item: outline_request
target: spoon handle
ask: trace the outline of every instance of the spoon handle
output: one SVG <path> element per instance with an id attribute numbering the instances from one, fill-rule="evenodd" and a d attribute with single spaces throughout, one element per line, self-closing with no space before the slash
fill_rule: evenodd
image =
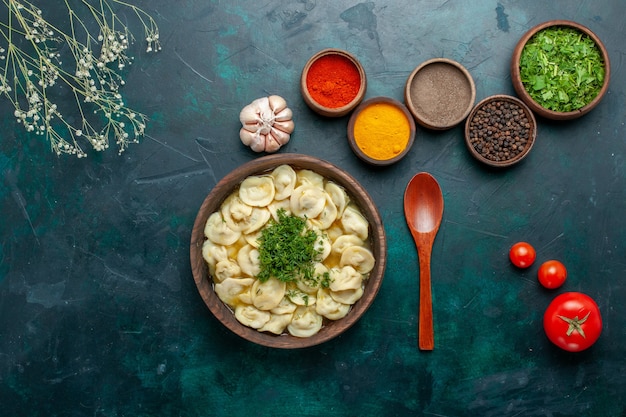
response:
<path id="1" fill-rule="evenodd" d="M 419 314 L 418 337 L 418 345 L 420 350 L 433 350 L 434 346 L 433 314 L 432 305 L 431 280 L 430 262 L 432 249 L 431 245 L 420 245 L 418 252 L 420 275 L 419 292 Z"/>

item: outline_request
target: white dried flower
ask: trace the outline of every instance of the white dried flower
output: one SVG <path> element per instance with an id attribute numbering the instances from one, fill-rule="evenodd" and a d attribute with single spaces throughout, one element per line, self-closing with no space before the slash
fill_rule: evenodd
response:
<path id="1" fill-rule="evenodd" d="M 144 134 L 146 116 L 125 106 L 119 87 L 125 84 L 121 71 L 133 62 L 133 58 L 128 55 L 129 44 L 134 40 L 126 19 L 122 20 L 115 13 L 120 7 L 131 9 L 143 27 L 145 37 L 152 50 L 160 50 L 157 25 L 153 19 L 141 9 L 123 0 L 99 0 L 99 7 L 93 7 L 91 0 L 79 0 L 73 3 L 61 2 L 67 8 L 69 19 L 69 30 L 65 32 L 58 26 L 48 22 L 42 11 L 26 0 L 9 0 L 4 2 L 10 16 L 6 25 L 0 25 L 1 38 L 9 42 L 9 47 L 0 46 L 0 59 L 6 62 L 0 66 L 0 94 L 13 104 L 15 120 L 28 131 L 45 137 L 56 154 L 69 154 L 82 158 L 87 156 L 77 140 L 88 144 L 96 151 L 103 151 L 109 147 L 109 139 L 114 139 L 121 153 L 132 143 L 139 142 L 137 137 Z M 79 127 L 73 127 L 68 120 L 59 111 L 56 104 L 50 101 L 55 95 L 47 91 L 56 85 L 75 94 Z M 61 53 L 67 53 L 66 57 L 74 64 L 74 70 L 68 73 L 62 65 Z M 76 28 L 83 30 L 97 24 L 97 36 L 82 32 L 76 32 Z M 89 23 L 81 17 L 86 15 L 94 21 Z M 70 132 L 69 138 L 59 132 Z M 86 7 L 81 11 L 73 10 L 82 6 Z M 103 119 L 103 125 L 98 127 L 99 119 Z M 18 42 L 20 37 L 28 42 Z M 135 134 L 134 138 L 129 137 L 130 132 Z"/>

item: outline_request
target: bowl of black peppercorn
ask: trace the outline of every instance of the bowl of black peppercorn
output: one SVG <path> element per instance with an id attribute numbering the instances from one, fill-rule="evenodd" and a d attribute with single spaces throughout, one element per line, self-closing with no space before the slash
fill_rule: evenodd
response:
<path id="1" fill-rule="evenodd" d="M 532 148 L 536 138 L 537 128 L 535 117 L 527 105 L 516 97 L 505 95 L 493 95 L 482 100 L 472 109 L 465 123 L 465 139 L 468 150 L 476 159 L 489 166 L 501 168 L 517 164 L 527 156 Z"/>

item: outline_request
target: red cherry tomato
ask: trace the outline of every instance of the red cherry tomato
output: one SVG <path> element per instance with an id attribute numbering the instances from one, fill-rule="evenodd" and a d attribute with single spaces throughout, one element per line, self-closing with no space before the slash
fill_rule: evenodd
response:
<path id="1" fill-rule="evenodd" d="M 600 311 L 594 300 L 586 294 L 575 292 L 568 292 L 555 297 L 544 313 L 543 324 L 546 335 L 555 345 L 567 351 L 574 352 L 585 350 L 594 344 L 600 336 L 602 329 L 602 321 Z"/>
<path id="2" fill-rule="evenodd" d="M 528 268 L 535 261 L 536 257 L 536 252 L 534 248 L 528 243 L 524 242 L 519 242 L 514 244 L 511 248 L 509 252 L 509 257 L 511 261 L 516 267 L 521 268 Z"/>
<path id="3" fill-rule="evenodd" d="M 546 288 L 550 289 L 554 289 L 559 287 L 565 282 L 567 275 L 567 270 L 565 266 L 560 262 L 556 260 L 550 260 L 545 262 L 539 267 L 538 274 L 538 279 L 541 284 Z"/>

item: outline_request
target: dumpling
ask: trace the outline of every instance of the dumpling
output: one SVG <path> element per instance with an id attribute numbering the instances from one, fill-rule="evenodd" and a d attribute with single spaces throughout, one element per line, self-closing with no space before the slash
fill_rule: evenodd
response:
<path id="1" fill-rule="evenodd" d="M 314 307 L 298 307 L 294 313 L 291 323 L 287 327 L 288 332 L 295 337 L 310 337 L 318 333 L 322 326 L 323 322 L 322 316 L 316 313 Z"/>
<path id="2" fill-rule="evenodd" d="M 343 318 L 349 311 L 351 307 L 350 305 L 341 303 L 333 299 L 328 289 L 320 288 L 317 294 L 317 302 L 315 306 L 317 313 L 331 320 L 337 320 Z"/>
<path id="3" fill-rule="evenodd" d="M 253 209 L 253 207 L 243 202 L 240 198 L 238 194 L 232 194 L 226 198 L 220 207 L 220 211 L 225 221 L 231 229 L 241 231 L 245 225 L 245 220 L 251 216 Z"/>
<path id="4" fill-rule="evenodd" d="M 215 271 L 213 275 L 214 281 L 221 282 L 228 278 L 239 278 L 241 275 L 241 269 L 237 263 L 229 259 L 225 259 L 220 261 L 216 263 Z"/>
<path id="5" fill-rule="evenodd" d="M 332 268 L 330 271 L 331 276 L 330 290 L 335 292 L 347 290 L 353 290 L 359 288 L 361 288 L 363 280 L 363 276 L 351 266 L 348 265 L 341 268 Z"/>
<path id="6" fill-rule="evenodd" d="M 356 235 L 352 234 L 346 234 L 340 236 L 332 242 L 332 253 L 339 255 L 343 252 L 346 248 L 354 246 L 364 246 L 364 241 Z"/>
<path id="7" fill-rule="evenodd" d="M 226 246 L 234 244 L 241 236 L 241 231 L 232 230 L 224 220 L 220 212 L 215 212 L 210 215 L 206 223 L 204 231 L 206 237 L 215 243 L 221 245 Z"/>
<path id="8" fill-rule="evenodd" d="M 311 170 L 305 169 L 301 169 L 297 171 L 297 181 L 296 186 L 305 185 L 305 184 L 314 186 L 323 189 L 324 185 L 324 178 L 322 175 L 315 172 Z"/>
<path id="9" fill-rule="evenodd" d="M 267 323 L 268 323 L 271 317 L 270 313 L 266 311 L 262 311 L 250 305 L 238 305 L 235 309 L 235 316 L 239 322 L 246 326 L 256 329 L 260 329 Z"/>
<path id="10" fill-rule="evenodd" d="M 320 230 L 315 230 L 317 237 L 318 237 L 315 243 L 315 248 L 318 252 L 316 260 L 320 262 L 323 261 L 330 255 L 332 248 L 330 240 L 326 234 Z"/>
<path id="11" fill-rule="evenodd" d="M 260 254 L 259 249 L 247 244 L 240 249 L 237 254 L 237 262 L 243 274 L 247 275 L 251 277 L 255 277 L 259 274 L 261 269 L 260 264 Z"/>
<path id="12" fill-rule="evenodd" d="M 272 177 L 267 175 L 261 176 L 250 176 L 243 180 L 240 186 L 239 192 L 239 196 L 243 202 L 251 206 L 258 207 L 265 207 L 271 203 L 274 199 L 275 191 L 274 183 Z"/>
<path id="13" fill-rule="evenodd" d="M 251 292 L 252 304 L 260 310 L 271 310 L 279 305 L 285 294 L 286 284 L 283 282 L 275 278 L 270 278 L 264 282 L 258 280 L 253 284 Z"/>
<path id="14" fill-rule="evenodd" d="M 296 285 L 299 290 L 307 294 L 316 294 L 320 286 L 320 282 L 323 280 L 325 275 L 329 273 L 328 269 L 322 262 L 317 262 L 314 266 L 313 278 L 312 276 L 310 280 L 303 277 L 297 280 Z"/>
<path id="15" fill-rule="evenodd" d="M 260 230 L 255 231 L 255 232 L 243 235 L 245 242 L 250 245 L 256 248 L 260 247 L 259 239 L 261 236 L 261 230 Z"/>
<path id="16" fill-rule="evenodd" d="M 330 197 L 337 209 L 338 214 L 339 218 L 342 215 L 345 208 L 348 205 L 349 199 L 346 192 L 342 187 L 331 181 L 329 181 L 325 186 L 325 191 Z"/>
<path id="17" fill-rule="evenodd" d="M 202 253 L 203 259 L 207 262 L 209 269 L 209 273 L 214 276 L 217 262 L 228 259 L 228 252 L 226 246 L 219 245 L 210 240 L 205 240 L 202 247 Z"/>
<path id="18" fill-rule="evenodd" d="M 236 195 L 232 195 L 223 202 L 220 211 L 225 221 L 231 229 L 247 234 L 252 233 L 262 228 L 269 220 L 271 215 L 267 207 L 253 207 L 245 203 Z"/>
<path id="19" fill-rule="evenodd" d="M 345 266 L 349 265 L 353 267 L 361 274 L 367 274 L 372 270 L 375 264 L 374 256 L 370 250 L 361 246 L 352 246 L 345 249 L 342 253 L 340 261 L 340 266 Z"/>
<path id="20" fill-rule="evenodd" d="M 292 193 L 296 183 L 296 173 L 292 167 L 288 165 L 280 165 L 272 171 L 271 175 L 274 181 L 275 193 L 274 199 L 280 201 L 288 198 Z"/>
<path id="21" fill-rule="evenodd" d="M 326 230 L 325 231 L 325 232 L 328 236 L 331 242 L 333 242 L 339 238 L 340 236 L 344 235 L 344 232 L 340 226 L 336 222 L 335 224 Z"/>
<path id="22" fill-rule="evenodd" d="M 361 288 L 356 289 L 352 289 L 340 291 L 331 291 L 330 293 L 332 298 L 336 301 L 341 303 L 346 304 L 352 305 L 362 297 L 363 293 L 363 288 L 359 287 Z"/>
<path id="23" fill-rule="evenodd" d="M 283 209 L 287 215 L 291 215 L 291 207 L 290 198 L 285 198 L 287 199 L 272 202 L 268 207 L 269 210 L 274 221 L 279 221 L 278 215 L 277 213 L 279 209 Z"/>
<path id="24" fill-rule="evenodd" d="M 293 303 L 286 297 L 284 297 L 281 301 L 278 306 L 270 310 L 272 314 L 282 315 L 283 314 L 292 313 L 296 310 L 297 306 Z"/>
<path id="25" fill-rule="evenodd" d="M 287 292 L 287 296 L 292 303 L 298 306 L 310 306 L 316 304 L 316 297 L 315 293 L 311 293 L 311 294 L 301 291 L 297 289 L 292 289 Z"/>
<path id="26" fill-rule="evenodd" d="M 347 234 L 353 234 L 357 236 L 363 240 L 363 241 L 367 240 L 369 233 L 369 225 L 367 221 L 363 215 L 353 206 L 347 206 L 341 218 L 341 222 L 343 230 Z"/>
<path id="27" fill-rule="evenodd" d="M 309 221 L 317 228 L 324 230 L 330 228 L 337 218 L 338 214 L 338 210 L 334 203 L 330 197 L 327 193 L 323 193 L 325 200 L 325 204 L 320 214 L 316 217 Z"/>
<path id="28" fill-rule="evenodd" d="M 214 288 L 215 292 L 222 301 L 231 307 L 240 304 L 239 296 L 247 291 L 253 284 L 255 280 L 252 278 L 244 278 L 240 279 L 228 278 L 221 282 L 215 283 Z"/>
<path id="29" fill-rule="evenodd" d="M 293 214 L 301 217 L 314 218 L 318 216 L 322 211 L 324 209 L 326 200 L 325 197 L 325 192 L 321 188 L 308 184 L 299 186 L 295 189 L 290 198 L 290 207 Z"/>
<path id="30" fill-rule="evenodd" d="M 270 320 L 264 324 L 261 328 L 257 329 L 260 331 L 265 331 L 273 333 L 278 335 L 282 334 L 285 330 L 287 326 L 292 320 L 293 314 L 291 313 L 284 314 L 270 314 Z"/>

